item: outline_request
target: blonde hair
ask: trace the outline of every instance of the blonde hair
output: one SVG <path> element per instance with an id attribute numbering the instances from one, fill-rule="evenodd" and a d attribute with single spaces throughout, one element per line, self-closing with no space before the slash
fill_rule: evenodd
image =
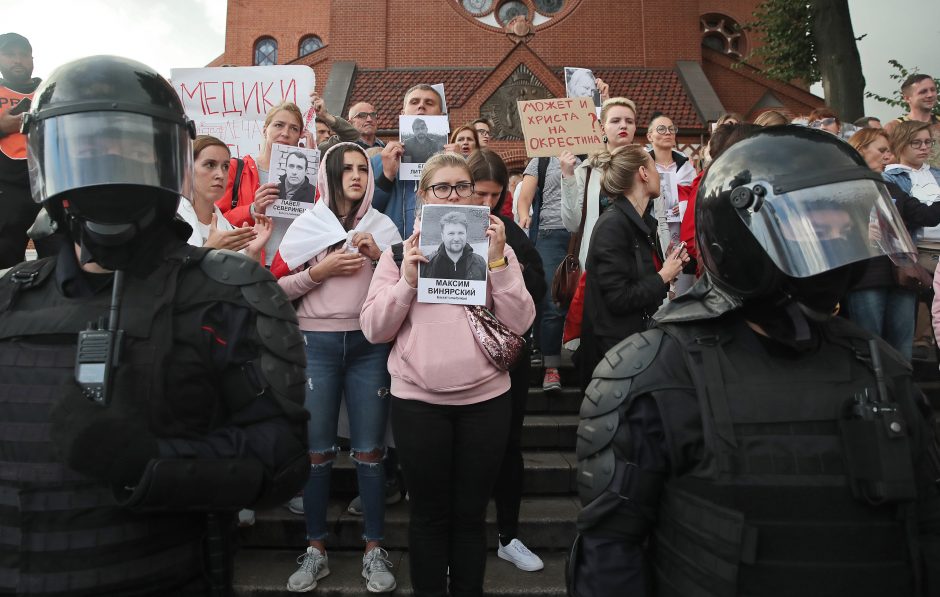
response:
<path id="1" fill-rule="evenodd" d="M 790 120 L 783 112 L 776 110 L 768 110 L 763 112 L 756 117 L 753 123 L 756 125 L 764 127 L 789 124 Z"/>
<path id="2" fill-rule="evenodd" d="M 297 105 L 291 102 L 282 102 L 270 108 L 265 117 L 263 127 L 265 128 L 270 125 L 277 113 L 281 111 L 287 111 L 296 117 L 298 125 L 303 128 L 304 119 L 301 111 Z"/>
<path id="3" fill-rule="evenodd" d="M 889 138 L 891 150 L 899 161 L 903 150 L 917 134 L 923 130 L 929 130 L 930 123 L 912 120 L 901 122 L 894 127 Z"/>
<path id="4" fill-rule="evenodd" d="M 601 190 L 609 197 L 625 196 L 632 191 L 635 181 L 635 176 L 641 166 L 654 167 L 650 165 L 651 157 L 642 146 L 634 144 L 619 147 L 611 151 L 603 150 L 594 154 L 591 159 L 592 166 L 600 176 L 600 182 Z"/>
<path id="5" fill-rule="evenodd" d="M 423 203 L 423 197 L 430 187 L 431 181 L 436 172 L 443 168 L 451 167 L 463 169 L 467 174 L 468 179 L 473 183 L 473 178 L 467 160 L 461 155 L 454 153 L 441 153 L 433 156 L 426 162 L 419 182 L 415 202 L 417 210 Z"/>
<path id="6" fill-rule="evenodd" d="M 600 120 L 602 124 L 606 123 L 607 116 L 610 109 L 616 106 L 628 107 L 634 114 L 634 119 L 636 119 L 637 110 L 634 102 L 628 98 L 622 97 L 613 97 L 603 102 L 601 109 Z"/>

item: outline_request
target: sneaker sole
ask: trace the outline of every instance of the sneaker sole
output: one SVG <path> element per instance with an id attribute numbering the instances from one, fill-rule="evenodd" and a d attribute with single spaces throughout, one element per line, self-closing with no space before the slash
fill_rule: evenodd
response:
<path id="1" fill-rule="evenodd" d="M 530 572 L 538 571 L 544 569 L 544 563 L 534 566 L 529 566 L 523 565 L 519 563 L 510 557 L 505 555 L 500 551 L 496 551 L 499 558 L 512 564 L 518 569 L 523 571 Z"/>
<path id="2" fill-rule="evenodd" d="M 544 390 L 542 391 L 560 391 L 562 388 L 561 384 L 552 384 L 548 385 L 543 385 L 542 389 Z"/>
<path id="3" fill-rule="evenodd" d="M 294 589 L 287 583 L 287 588 L 288 592 L 310 592 L 316 589 L 318 585 L 318 581 L 324 578 L 330 574 L 330 571 L 328 567 L 324 567 L 318 574 L 314 580 L 314 581 L 309 587 L 301 589 Z"/>
<path id="4" fill-rule="evenodd" d="M 290 507 L 286 508 L 292 513 L 296 515 L 304 515 L 304 511 L 302 509 L 300 510 L 295 509 Z"/>
<path id="5" fill-rule="evenodd" d="M 371 593 L 385 593 L 394 591 L 397 587 L 397 581 L 393 583 L 390 587 L 386 589 L 374 588 L 368 581 L 368 575 L 364 569 L 362 572 L 362 576 L 367 582 L 366 589 Z"/>

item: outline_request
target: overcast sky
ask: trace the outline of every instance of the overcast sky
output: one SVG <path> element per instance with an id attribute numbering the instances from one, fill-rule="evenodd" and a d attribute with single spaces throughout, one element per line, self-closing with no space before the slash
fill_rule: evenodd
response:
<path id="1" fill-rule="evenodd" d="M 36 76 L 45 78 L 55 66 L 82 56 L 104 53 L 118 54 L 144 62 L 168 76 L 171 68 L 204 66 L 223 52 L 227 0 L 3 0 L 3 18 L 0 31 L 14 30 L 28 37 L 33 45 Z M 909 68 L 918 67 L 920 71 L 940 77 L 940 2 L 936 0 L 895 0 L 889 3 L 873 0 L 849 0 L 856 36 L 867 34 L 858 44 L 868 89 L 888 96 L 898 86 L 887 77 L 893 71 L 886 62 L 893 57 Z M 897 117 L 897 110 L 870 100 L 865 100 L 867 113 L 884 118 Z M 821 84 L 813 89 L 818 94 L 822 93 Z"/>

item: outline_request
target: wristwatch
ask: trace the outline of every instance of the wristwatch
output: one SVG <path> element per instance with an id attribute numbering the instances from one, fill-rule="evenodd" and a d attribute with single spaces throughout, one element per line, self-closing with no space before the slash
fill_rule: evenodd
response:
<path id="1" fill-rule="evenodd" d="M 509 260 L 504 256 L 499 259 L 494 261 L 489 262 L 488 265 L 489 270 L 497 269 L 507 265 Z"/>

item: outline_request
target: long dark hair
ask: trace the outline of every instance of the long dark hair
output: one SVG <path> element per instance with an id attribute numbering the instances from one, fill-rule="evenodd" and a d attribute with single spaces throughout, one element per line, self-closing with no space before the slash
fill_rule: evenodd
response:
<path id="1" fill-rule="evenodd" d="M 501 157 L 495 152 L 485 148 L 474 151 L 468 158 L 468 165 L 474 182 L 483 181 L 492 181 L 502 186 L 502 191 L 498 200 L 490 212 L 499 215 L 507 193 L 509 178 L 507 169 Z"/>
<path id="2" fill-rule="evenodd" d="M 341 222 L 347 231 L 355 227 L 357 213 L 365 199 L 365 195 L 351 205 L 349 210 L 344 219 L 342 219 L 337 206 L 339 197 L 345 198 L 342 182 L 344 163 L 344 156 L 350 152 L 357 152 L 361 154 L 368 164 L 369 160 L 362 148 L 351 144 L 330 152 L 325 164 L 320 166 L 326 168 L 326 177 L 329 196 L 331 200 L 329 206 L 332 211 Z M 364 181 L 363 185 L 367 187 L 368 181 Z"/>

